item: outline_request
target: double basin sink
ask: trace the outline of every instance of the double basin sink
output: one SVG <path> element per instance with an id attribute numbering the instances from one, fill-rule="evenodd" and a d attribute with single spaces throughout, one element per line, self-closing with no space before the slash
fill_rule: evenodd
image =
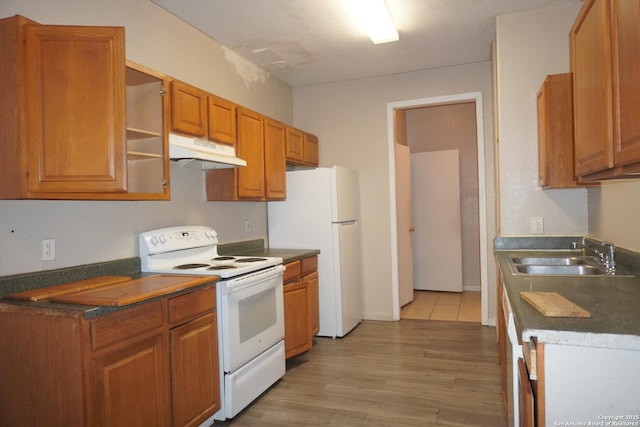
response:
<path id="1" fill-rule="evenodd" d="M 592 256 L 582 255 L 577 255 L 573 256 L 555 256 L 543 257 L 531 256 L 513 257 L 509 259 L 509 264 L 512 274 L 517 275 L 550 275 L 573 276 L 634 276 L 628 272 L 619 268 L 613 270 L 609 270 L 599 262 L 598 258 Z"/>

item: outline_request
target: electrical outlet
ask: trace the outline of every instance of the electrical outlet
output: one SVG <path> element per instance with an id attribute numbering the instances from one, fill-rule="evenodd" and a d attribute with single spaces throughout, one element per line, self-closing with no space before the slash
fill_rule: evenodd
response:
<path id="1" fill-rule="evenodd" d="M 245 221 L 245 232 L 248 233 L 251 231 L 252 227 L 252 225 L 251 220 L 247 219 Z"/>
<path id="2" fill-rule="evenodd" d="M 531 233 L 534 234 L 543 234 L 544 230 L 544 228 L 543 217 L 532 217 L 531 220 Z"/>
<path id="3" fill-rule="evenodd" d="M 55 260 L 55 239 L 43 239 L 42 242 L 42 261 L 50 261 Z"/>

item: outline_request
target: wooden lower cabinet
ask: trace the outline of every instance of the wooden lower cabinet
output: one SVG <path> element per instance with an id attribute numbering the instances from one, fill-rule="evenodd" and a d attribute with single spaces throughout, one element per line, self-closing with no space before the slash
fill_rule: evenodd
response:
<path id="1" fill-rule="evenodd" d="M 289 358 L 307 351 L 313 347 L 313 337 L 319 332 L 319 285 L 317 269 L 317 256 L 313 256 L 285 264 L 284 283 L 285 339 L 285 356 Z"/>
<path id="2" fill-rule="evenodd" d="M 118 426 L 129 425 L 152 426 L 197 426 L 214 414 L 220 407 L 215 289 L 214 285 L 170 298 L 164 298 L 92 319 L 84 319 L 84 312 L 63 307 L 50 308 L 0 303 L 0 363 L 4 378 L 0 383 L 0 425 L 39 426 L 43 425 L 86 426 Z"/>
<path id="3" fill-rule="evenodd" d="M 311 327 L 310 311 L 308 307 L 309 293 L 308 282 L 294 282 L 296 283 L 284 285 L 285 336 L 285 356 L 288 358 L 304 352 L 312 348 L 312 337 L 310 333 Z"/>
<path id="4" fill-rule="evenodd" d="M 217 349 L 217 325 L 215 313 L 211 313 L 170 330 L 171 365 L 173 422 L 173 426 L 198 426 L 220 408 L 218 358 Z M 209 378 L 213 381 L 203 381 L 202 378 Z"/>
<path id="5" fill-rule="evenodd" d="M 522 427 L 535 427 L 534 408 L 535 403 L 534 399 L 533 390 L 530 383 L 527 369 L 523 358 L 518 358 L 518 378 L 519 400 L 519 425 Z"/>
<path id="6" fill-rule="evenodd" d="M 303 278 L 304 281 L 308 283 L 309 293 L 309 301 L 311 320 L 311 333 L 314 337 L 319 331 L 320 322 L 319 309 L 319 277 L 317 271 Z"/>
<path id="7" fill-rule="evenodd" d="M 165 368 L 166 362 L 165 337 L 159 332 L 95 358 L 93 363 L 94 369 L 92 381 L 91 403 L 92 413 L 90 425 L 101 426 L 143 425 L 162 426 L 167 424 L 168 415 L 166 410 L 169 396 L 167 394 Z"/>

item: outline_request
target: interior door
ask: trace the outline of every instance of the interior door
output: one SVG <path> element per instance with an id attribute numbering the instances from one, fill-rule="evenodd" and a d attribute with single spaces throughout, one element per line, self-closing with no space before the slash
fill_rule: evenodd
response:
<path id="1" fill-rule="evenodd" d="M 410 149 L 407 145 L 395 144 L 396 196 L 397 233 L 398 255 L 398 268 L 399 294 L 400 306 L 404 306 L 414 299 L 413 288 L 413 258 L 412 235 L 413 231 L 411 205 L 411 170 Z"/>
<path id="2" fill-rule="evenodd" d="M 460 187 L 458 149 L 441 151 L 415 153 L 411 155 L 411 182 L 412 216 L 415 227 L 414 240 L 414 288 L 424 290 L 462 292 L 462 274 L 460 196 Z"/>

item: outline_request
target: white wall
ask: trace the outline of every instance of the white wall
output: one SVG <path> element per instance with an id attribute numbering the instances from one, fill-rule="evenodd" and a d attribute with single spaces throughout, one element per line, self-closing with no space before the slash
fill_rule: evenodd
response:
<path id="1" fill-rule="evenodd" d="M 5 201 L 0 201 L 0 276 L 137 256 L 137 236 L 139 232 L 154 228 L 184 224 L 209 224 L 218 231 L 221 242 L 226 242 L 267 237 L 266 204 L 259 202 L 204 202 L 204 176 L 200 170 L 171 166 L 172 201 L 165 202 Z M 43 24 L 100 25 L 124 26 L 126 30 L 126 54 L 129 59 L 202 88 L 286 123 L 292 123 L 292 92 L 289 86 L 237 58 L 227 59 L 223 48 L 211 39 L 184 23 L 149 0 L 1 0 L 0 5 L 0 18 L 20 14 Z M 56 238 L 56 261 L 41 262 L 41 240 L 45 238 Z M 245 234 L 244 219 L 252 220 L 252 231 Z"/>
<path id="2" fill-rule="evenodd" d="M 531 235 L 530 219 L 535 216 L 544 217 L 544 235 L 576 235 L 588 234 L 587 189 L 542 190 L 537 184 L 537 128 L 536 95 L 546 75 L 570 72 L 569 42 L 568 33 L 582 4 L 577 4 L 497 17 L 497 45 L 499 140 L 500 212 L 501 235 Z"/>
<path id="3" fill-rule="evenodd" d="M 640 227 L 638 227 L 638 219 L 640 215 L 640 181 L 620 181 L 602 182 L 600 188 L 589 189 L 589 233 L 592 237 L 613 242 L 618 246 L 640 252 Z"/>
<path id="4" fill-rule="evenodd" d="M 387 103 L 471 92 L 483 92 L 484 129 L 488 150 L 484 153 L 487 169 L 489 239 L 493 240 L 494 207 L 493 178 L 492 125 L 491 102 L 492 96 L 491 65 L 488 61 L 466 65 L 300 88 L 295 88 L 293 92 L 295 125 L 318 135 L 320 140 L 320 162 L 322 166 L 341 165 L 358 170 L 361 191 L 361 205 L 363 232 L 365 296 L 365 318 L 392 320 L 391 243 L 390 230 L 396 227 L 390 223 L 389 167 L 387 130 Z M 495 301 L 495 274 L 490 274 L 490 302 Z"/>

